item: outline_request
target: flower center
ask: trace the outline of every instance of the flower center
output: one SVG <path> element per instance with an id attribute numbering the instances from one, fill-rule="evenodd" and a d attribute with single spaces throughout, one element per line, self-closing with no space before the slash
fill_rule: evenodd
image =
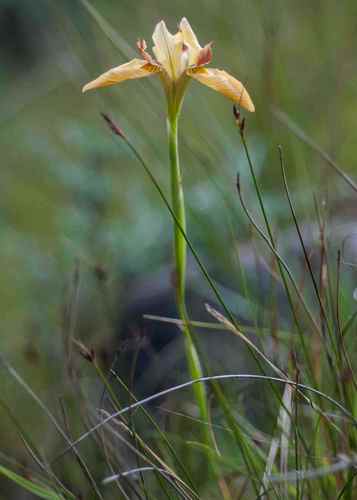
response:
<path id="1" fill-rule="evenodd" d="M 154 45 L 153 52 L 157 61 L 166 73 L 167 77 L 172 81 L 176 81 L 182 76 L 189 66 L 193 65 L 196 59 L 195 54 L 197 51 L 188 36 L 183 26 L 180 25 L 179 31 L 175 34 L 170 33 L 167 29 L 165 24 L 162 20 L 155 29 L 153 36 Z"/>

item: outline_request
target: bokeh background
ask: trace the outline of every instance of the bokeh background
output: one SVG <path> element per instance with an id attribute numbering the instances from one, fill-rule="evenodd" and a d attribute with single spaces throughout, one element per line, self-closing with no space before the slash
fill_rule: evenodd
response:
<path id="1" fill-rule="evenodd" d="M 332 0 L 201 0 L 193 1 L 65 0 L 0 0 L 0 140 L 1 162 L 0 206 L 0 290 L 1 318 L 0 350 L 45 401 L 55 406 L 63 384 L 63 329 L 65 309 L 77 279 L 80 283 L 74 331 L 83 341 L 101 349 L 113 342 L 129 282 L 156 272 L 171 261 L 171 220 L 153 187 L 131 152 L 111 135 L 99 114 L 106 111 L 117 121 L 142 154 L 165 191 L 169 194 L 169 178 L 164 97 L 158 78 L 145 79 L 82 95 L 81 86 L 101 73 L 134 57 L 137 37 L 144 37 L 151 49 L 151 34 L 156 23 L 163 18 L 173 32 L 182 16 L 187 16 L 202 43 L 214 41 L 213 67 L 223 68 L 239 78 L 246 86 L 256 106 L 256 113 L 246 117 L 247 140 L 270 214 L 282 245 L 290 245 L 291 220 L 283 193 L 277 146 L 283 145 L 289 181 L 300 221 L 308 227 L 313 218 L 315 203 L 325 209 L 331 221 L 329 237 L 337 242 L 352 234 L 356 213 L 355 194 L 319 155 L 296 137 L 291 128 L 277 118 L 281 111 L 334 158 L 349 175 L 355 176 L 357 151 L 356 132 L 357 89 L 357 2 L 350 0 L 339 2 Z M 186 96 L 181 122 L 180 141 L 191 239 L 217 276 L 238 277 L 237 248 L 245 248 L 252 234 L 240 207 L 235 188 L 235 177 L 239 170 L 245 195 L 254 213 L 256 205 L 240 140 L 233 118 L 231 102 L 193 81 Z M 1 397 L 35 435 L 45 435 L 44 448 L 53 438 L 45 418 L 3 371 L 1 378 Z M 10 452 L 22 459 L 21 444 L 6 413 L 0 411 L 0 454 Z"/>

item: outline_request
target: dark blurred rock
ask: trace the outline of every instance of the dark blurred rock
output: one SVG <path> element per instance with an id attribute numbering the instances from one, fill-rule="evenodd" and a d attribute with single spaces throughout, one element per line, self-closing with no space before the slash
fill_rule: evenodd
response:
<path id="1" fill-rule="evenodd" d="M 125 382 L 139 399 L 190 379 L 187 367 L 184 345 L 184 335 L 177 325 L 145 318 L 145 315 L 159 316 L 167 318 L 178 318 L 174 289 L 171 278 L 172 268 L 168 266 L 159 272 L 141 279 L 131 281 L 126 290 L 124 310 L 118 331 L 118 337 L 116 346 L 117 352 L 114 369 Z M 205 374 L 259 373 L 259 369 L 245 343 L 230 332 L 223 329 L 193 328 L 195 337 L 204 366 Z M 187 281 L 187 304 L 190 320 L 217 323 L 215 319 L 206 311 L 205 302 L 222 311 L 200 272 L 190 272 Z M 256 383 L 231 381 L 226 382 L 227 393 L 237 394 L 250 415 L 262 413 L 261 405 L 264 405 L 264 395 Z M 230 296 L 221 289 L 224 298 L 231 308 L 235 299 L 236 305 L 233 310 L 238 321 L 246 325 L 249 338 L 254 341 L 255 337 L 249 329 L 249 321 L 239 314 L 239 295 Z M 173 399 L 187 398 L 187 392 L 174 394 Z M 157 400 L 153 406 L 162 404 L 162 400 Z"/>
<path id="2" fill-rule="evenodd" d="M 145 318 L 145 315 L 178 318 L 174 289 L 171 278 L 172 266 L 167 266 L 159 271 L 139 279 L 130 279 L 125 288 L 123 310 L 114 348 L 117 352 L 115 370 L 133 390 L 137 397 L 144 397 L 189 379 L 185 356 L 183 334 L 177 325 Z M 239 247 L 240 260 L 248 281 L 252 303 L 247 303 L 241 281 L 236 270 L 223 275 L 210 266 L 212 276 L 220 276 L 221 284 L 215 283 L 228 307 L 251 340 L 260 344 L 269 358 L 285 370 L 288 358 L 287 346 L 274 337 L 274 329 L 290 330 L 292 320 L 289 303 L 282 285 L 276 263 L 264 246 L 261 250 L 248 243 Z M 225 330 L 194 328 L 195 337 L 209 374 L 262 373 L 244 341 Z M 302 250 L 296 235 L 296 229 L 291 229 L 279 238 L 279 251 L 291 269 L 297 284 L 302 288 L 311 308 L 318 315 L 318 306 Z M 207 302 L 223 314 L 221 306 L 195 264 L 190 262 L 187 283 L 187 306 L 191 320 L 217 323 L 204 309 Z M 317 224 L 306 224 L 303 229 L 303 236 L 317 284 L 321 267 L 321 243 Z M 250 389 L 244 391 L 251 412 L 266 414 L 263 383 L 248 383 Z M 265 338 L 257 338 L 254 327 L 258 324 L 269 329 Z M 236 387 L 241 396 L 241 388 L 248 385 L 231 381 L 228 385 Z M 333 243 L 341 246 L 343 239 L 335 227 L 336 239 Z M 267 365 L 262 360 L 261 364 L 268 374 Z M 348 244 L 352 247 L 353 239 L 349 237 Z M 344 256 L 348 255 L 346 242 Z M 297 301 L 296 294 L 292 290 L 293 298 Z M 304 327 L 304 319 L 299 317 Z"/>

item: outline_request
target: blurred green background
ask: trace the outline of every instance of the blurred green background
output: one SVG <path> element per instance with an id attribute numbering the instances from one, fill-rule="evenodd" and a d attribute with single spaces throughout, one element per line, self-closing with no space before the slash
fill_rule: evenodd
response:
<path id="1" fill-rule="evenodd" d="M 257 113 L 247 116 L 247 140 L 271 215 L 283 238 L 291 223 L 282 188 L 277 145 L 283 145 L 291 191 L 302 223 L 311 221 L 315 194 L 319 203 L 325 203 L 337 234 L 340 239 L 352 231 L 356 209 L 352 190 L 273 114 L 281 109 L 337 161 L 349 175 L 354 176 L 357 153 L 356 128 L 357 92 L 357 5 L 356 1 L 314 0 L 215 0 L 179 1 L 79 0 L 2 0 L 0 6 L 0 149 L 1 153 L 0 240 L 0 288 L 1 322 L 0 351 L 15 364 L 25 378 L 48 401 L 61 385 L 63 308 L 69 296 L 75 268 L 80 266 L 81 292 L 79 300 L 81 339 L 99 346 L 113 334 L 93 270 L 104 269 L 108 274 L 108 302 L 114 316 L 120 311 L 121 295 L 129 278 L 151 272 L 170 260 L 171 251 L 171 221 L 154 189 L 130 151 L 110 134 L 99 113 L 108 112 L 136 145 L 167 193 L 169 185 L 164 96 L 158 78 L 144 79 L 81 95 L 82 85 L 109 68 L 125 62 L 134 56 L 137 37 L 146 38 L 150 49 L 154 25 L 162 18 L 173 32 L 182 16 L 187 16 L 201 43 L 214 42 L 214 56 L 211 66 L 228 70 L 245 84 L 255 104 Z M 189 233 L 196 247 L 222 272 L 234 270 L 236 246 L 249 240 L 250 231 L 235 193 L 235 175 L 239 170 L 246 198 L 254 213 L 256 205 L 230 102 L 212 91 L 192 81 L 183 108 L 180 133 L 182 163 L 189 217 Z M 23 403 L 23 394 L 2 376 L 2 395 L 9 405 L 28 418 L 28 424 L 42 434 L 44 418 Z M 11 440 L 11 423 L 0 431 Z"/>

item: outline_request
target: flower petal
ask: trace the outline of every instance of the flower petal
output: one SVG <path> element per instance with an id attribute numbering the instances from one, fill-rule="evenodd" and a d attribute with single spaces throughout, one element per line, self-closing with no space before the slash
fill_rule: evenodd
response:
<path id="1" fill-rule="evenodd" d="M 200 49 L 196 62 L 195 66 L 203 66 L 210 63 L 212 59 L 212 42 L 210 42 L 210 43 L 206 45 L 201 49 Z"/>
<path id="2" fill-rule="evenodd" d="M 154 65 L 156 64 L 155 60 L 152 58 L 150 54 L 146 51 L 147 45 L 145 40 L 143 39 L 138 39 L 137 42 L 137 48 L 144 60 Z"/>
<path id="3" fill-rule="evenodd" d="M 183 40 L 184 44 L 189 46 L 189 65 L 196 65 L 199 54 L 202 48 L 199 43 L 196 36 L 189 23 L 185 16 L 181 21 L 179 27 L 181 34 L 182 32 Z"/>
<path id="4" fill-rule="evenodd" d="M 251 112 L 255 111 L 254 105 L 248 93 L 243 84 L 225 71 L 217 69 L 199 67 L 186 70 L 188 75 L 201 83 L 217 91 L 246 109 Z"/>
<path id="5" fill-rule="evenodd" d="M 88 90 L 103 87 L 110 86 L 123 81 L 133 79 L 142 78 L 161 71 L 159 66 L 152 64 L 145 60 L 138 59 L 134 59 L 129 62 L 111 69 L 104 73 L 94 80 L 88 83 L 83 87 L 82 92 L 86 92 Z"/>
<path id="6" fill-rule="evenodd" d="M 183 37 L 181 31 L 173 35 L 169 32 L 164 21 L 160 21 L 156 26 L 152 37 L 154 42 L 153 52 L 157 60 L 163 67 L 170 77 L 175 80 L 181 75 L 184 69 L 182 66 L 184 61 L 183 54 L 184 50 Z"/>

